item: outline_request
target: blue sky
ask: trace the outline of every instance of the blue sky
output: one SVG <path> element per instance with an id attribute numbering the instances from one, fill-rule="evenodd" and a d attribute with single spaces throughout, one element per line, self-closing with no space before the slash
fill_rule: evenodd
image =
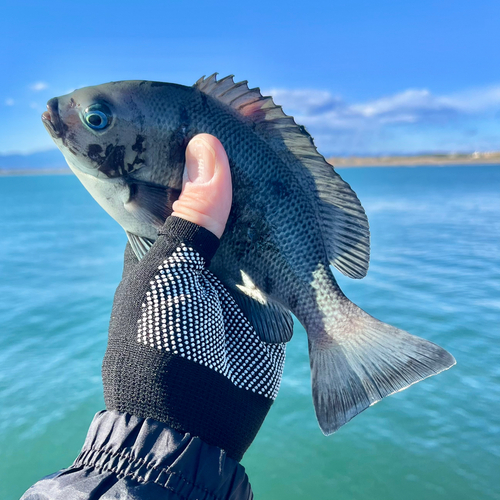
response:
<path id="1" fill-rule="evenodd" d="M 321 152 L 340 155 L 500 150 L 500 4 L 498 0 L 411 1 L 311 1 L 307 2 L 273 1 L 121 1 L 0 1 L 0 154 L 29 153 L 55 147 L 39 120 L 47 99 L 83 86 L 124 79 L 148 79 L 192 85 L 201 75 L 219 72 L 221 77 L 230 73 L 269 94 L 312 133 Z"/>

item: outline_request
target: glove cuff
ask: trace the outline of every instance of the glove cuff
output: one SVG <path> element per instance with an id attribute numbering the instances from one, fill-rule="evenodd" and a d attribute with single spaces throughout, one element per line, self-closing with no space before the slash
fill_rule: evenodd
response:
<path id="1" fill-rule="evenodd" d="M 257 393 L 237 387 L 224 376 L 204 366 L 176 355 L 163 354 L 136 343 L 131 345 L 127 352 L 116 352 L 112 347 L 108 349 L 103 367 L 103 375 L 107 381 L 104 392 L 107 409 L 120 411 L 144 418 L 148 417 L 164 423 L 176 431 L 200 437 L 205 443 L 221 448 L 234 460 L 239 461 L 256 436 L 274 400 Z M 121 370 L 119 384 L 113 369 L 120 363 L 125 366 L 133 366 L 135 371 Z"/>
<path id="2" fill-rule="evenodd" d="M 162 228 L 158 231 L 158 235 L 167 237 L 167 239 L 181 241 L 187 243 L 195 249 L 204 259 L 208 267 L 219 246 L 219 238 L 208 230 L 190 221 L 174 216 L 169 216 Z"/>

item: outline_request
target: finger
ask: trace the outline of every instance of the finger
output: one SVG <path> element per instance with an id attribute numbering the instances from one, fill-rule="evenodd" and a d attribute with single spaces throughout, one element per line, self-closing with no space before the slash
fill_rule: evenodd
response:
<path id="1" fill-rule="evenodd" d="M 220 238 L 222 236 L 231 207 L 232 195 L 231 173 L 227 156 L 223 147 L 218 139 L 208 134 L 199 134 L 190 141 L 186 149 L 186 159 L 183 182 L 183 188 L 179 199 L 174 202 L 172 215 L 191 221 L 209 230 Z"/>

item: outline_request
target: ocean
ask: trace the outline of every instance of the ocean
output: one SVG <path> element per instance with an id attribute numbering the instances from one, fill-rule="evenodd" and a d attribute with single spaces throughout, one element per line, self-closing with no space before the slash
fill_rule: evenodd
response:
<path id="1" fill-rule="evenodd" d="M 469 500 L 500 499 L 500 168 L 496 166 L 455 167 L 381 168 L 344 169 L 339 171 L 359 195 L 369 217 L 372 237 L 371 267 L 366 279 L 354 281 L 335 273 L 345 294 L 354 302 L 378 319 L 440 344 L 454 355 L 458 364 L 446 372 L 426 380 L 371 407 L 330 437 L 321 435 L 312 407 L 306 335 L 300 324 L 296 324 L 294 338 L 289 344 L 282 387 L 265 423 L 243 460 L 257 500 Z M 74 176 L 0 177 L 0 499 L 17 500 L 30 485 L 43 476 L 70 465 L 78 453 L 94 413 L 103 408 L 100 368 L 106 345 L 107 329 L 114 291 L 120 279 L 125 236 L 122 229 L 96 204 Z"/>

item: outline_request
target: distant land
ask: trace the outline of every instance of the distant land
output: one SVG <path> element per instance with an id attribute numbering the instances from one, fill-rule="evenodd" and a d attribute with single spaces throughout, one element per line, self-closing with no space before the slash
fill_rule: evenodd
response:
<path id="1" fill-rule="evenodd" d="M 327 159 L 335 167 L 341 168 L 364 167 L 401 167 L 424 166 L 471 165 L 500 165 L 500 151 L 496 152 L 477 152 L 469 154 L 434 154 L 397 156 L 393 155 L 379 156 L 353 156 L 331 157 Z M 59 150 L 55 149 L 26 155 L 17 154 L 13 155 L 0 155 L 0 176 L 19 175 L 53 175 L 70 174 L 71 172 Z"/>
<path id="2" fill-rule="evenodd" d="M 382 156 L 360 157 L 353 156 L 339 157 L 332 157 L 328 158 L 329 163 L 339 168 L 356 167 L 393 167 L 432 166 L 473 165 L 483 165 L 487 164 L 500 165 L 500 152 L 476 152 L 468 154 L 432 154 L 418 155 L 396 156 Z"/>
<path id="3" fill-rule="evenodd" d="M 5 175 L 47 175 L 71 173 L 62 154 L 58 149 L 54 149 L 25 155 L 18 154 L 8 155 L 0 155 L 0 176 Z"/>

